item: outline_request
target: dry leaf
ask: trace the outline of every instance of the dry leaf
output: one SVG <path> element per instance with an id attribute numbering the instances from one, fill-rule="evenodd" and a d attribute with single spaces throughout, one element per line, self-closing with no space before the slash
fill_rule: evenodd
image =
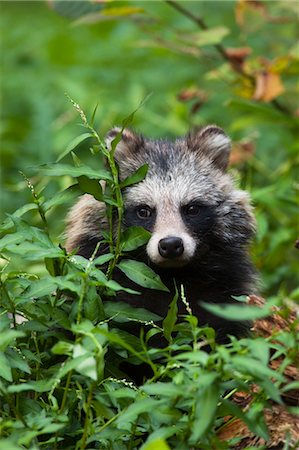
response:
<path id="1" fill-rule="evenodd" d="M 297 416 L 289 412 L 285 405 L 290 405 L 295 406 L 299 404 L 299 389 L 293 389 L 283 393 L 284 405 L 279 405 L 273 402 L 271 406 L 264 411 L 264 415 L 270 437 L 268 443 L 258 436 L 254 435 L 240 419 L 229 416 L 225 418 L 226 422 L 219 430 L 217 434 L 220 440 L 227 441 L 234 438 L 240 438 L 239 442 L 232 447 L 233 450 L 241 450 L 250 447 L 258 447 L 266 445 L 269 450 L 272 448 L 276 450 L 284 448 L 285 443 L 289 440 L 289 448 L 295 448 L 299 441 L 299 421 Z M 268 338 L 276 331 L 289 329 L 290 323 L 295 322 L 297 315 L 297 308 L 294 304 L 287 319 L 280 316 L 278 307 L 273 307 L 274 314 L 267 318 L 255 320 L 252 330 L 256 335 Z M 251 385 L 251 392 L 236 392 L 233 397 L 233 401 L 242 409 L 248 409 L 253 398 L 251 394 L 254 394 L 258 389 L 258 385 Z M 299 380 L 299 371 L 297 366 L 289 365 L 283 371 L 288 383 Z M 251 295 L 248 300 L 249 305 L 262 306 L 265 302 L 265 300 L 255 295 Z M 281 357 L 270 361 L 270 367 L 274 370 L 278 370 L 280 365 L 284 362 L 284 358 Z"/>
<path id="2" fill-rule="evenodd" d="M 239 419 L 228 420 L 228 423 L 222 426 L 217 435 L 220 440 L 225 441 L 241 436 L 241 440 L 235 446 L 231 447 L 234 450 L 241 450 L 251 446 L 253 448 L 267 445 L 267 449 L 283 449 L 285 442 L 289 439 L 290 448 L 293 448 L 299 440 L 299 424 L 298 417 L 286 411 L 282 405 L 273 405 L 271 409 L 269 408 L 264 411 L 265 419 L 269 432 L 270 438 L 267 442 L 262 438 L 253 434 L 243 422 Z"/>
<path id="3" fill-rule="evenodd" d="M 258 73 L 255 77 L 255 81 L 256 83 L 255 87 L 255 91 L 253 95 L 253 99 L 268 102 L 274 99 L 285 91 L 284 87 L 280 78 L 279 74 L 266 71 Z"/>
<path id="4" fill-rule="evenodd" d="M 203 101 L 207 99 L 207 95 L 204 91 L 199 89 L 195 87 L 189 87 L 191 88 L 186 88 L 180 91 L 177 96 L 178 100 L 183 101 L 187 101 L 195 99 L 199 99 Z"/>
<path id="5" fill-rule="evenodd" d="M 226 48 L 225 51 L 226 56 L 229 60 L 233 67 L 235 67 L 238 69 L 243 69 L 245 59 L 251 54 L 252 50 L 250 47 L 241 47 L 239 48 Z"/>
<path id="6" fill-rule="evenodd" d="M 177 96 L 177 99 L 182 102 L 185 102 L 194 101 L 194 102 L 191 107 L 190 114 L 192 115 L 196 113 L 205 103 L 207 99 L 207 95 L 205 92 L 194 87 L 189 87 L 191 88 L 186 88 L 179 92 Z"/>
<path id="7" fill-rule="evenodd" d="M 240 142 L 234 143 L 230 157 L 230 165 L 235 165 L 243 163 L 248 161 L 252 157 L 255 152 L 255 146 L 253 142 L 247 141 L 243 141 L 245 142 Z"/>

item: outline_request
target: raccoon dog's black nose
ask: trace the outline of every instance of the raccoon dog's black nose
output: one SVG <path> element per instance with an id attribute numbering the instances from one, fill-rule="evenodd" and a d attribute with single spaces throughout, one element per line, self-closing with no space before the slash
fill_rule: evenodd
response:
<path id="1" fill-rule="evenodd" d="M 180 237 L 170 237 L 164 238 L 159 241 L 158 245 L 158 249 L 161 256 L 165 258 L 174 258 L 178 257 L 182 255 L 184 250 L 183 241 Z"/>

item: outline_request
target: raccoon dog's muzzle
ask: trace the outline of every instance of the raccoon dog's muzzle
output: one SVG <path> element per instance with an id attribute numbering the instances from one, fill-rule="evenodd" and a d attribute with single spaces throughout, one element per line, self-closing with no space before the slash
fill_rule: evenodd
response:
<path id="1" fill-rule="evenodd" d="M 178 233 L 170 229 L 168 233 L 153 232 L 153 234 L 147 245 L 147 253 L 150 261 L 158 266 L 165 267 L 181 267 L 189 263 L 195 254 L 196 246 L 196 242 L 192 236 L 183 231 Z"/>

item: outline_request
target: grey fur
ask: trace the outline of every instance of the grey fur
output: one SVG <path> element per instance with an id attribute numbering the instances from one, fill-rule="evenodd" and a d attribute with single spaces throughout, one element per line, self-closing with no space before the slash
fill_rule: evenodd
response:
<path id="1" fill-rule="evenodd" d="M 121 179 L 124 179 L 145 163 L 149 165 L 149 170 L 146 179 L 140 183 L 131 187 L 124 193 L 125 205 L 130 206 L 141 203 L 158 207 L 161 211 L 158 227 L 163 229 L 163 221 L 166 226 L 180 222 L 179 206 L 196 198 L 202 200 L 212 206 L 217 206 L 217 225 L 213 232 L 229 243 L 236 241 L 241 244 L 246 244 L 251 237 L 255 229 L 255 221 L 250 203 L 249 195 L 244 191 L 235 188 L 231 176 L 224 171 L 228 163 L 230 148 L 230 140 L 219 127 L 210 125 L 184 139 L 178 139 L 173 143 L 165 140 L 157 141 L 149 140 L 135 134 L 129 130 L 123 131 L 123 138 L 116 148 L 115 157 L 119 164 Z M 105 218 L 105 205 L 86 194 L 79 201 L 71 210 L 68 216 L 67 237 L 66 247 L 69 252 L 77 247 L 84 236 L 100 238 L 100 230 L 107 227 L 107 222 Z M 108 145 L 121 130 L 114 128 L 107 136 Z M 161 166 L 161 159 L 165 159 L 163 168 Z"/>
<path id="2" fill-rule="evenodd" d="M 248 245 L 255 231 L 255 222 L 248 193 L 236 188 L 231 175 L 226 172 L 230 151 L 230 141 L 223 130 L 214 125 L 210 125 L 184 137 L 171 142 L 167 140 L 151 140 L 124 129 L 121 140 L 115 150 L 115 158 L 119 166 L 120 179 L 124 179 L 144 164 L 148 164 L 149 168 L 146 178 L 138 184 L 129 187 L 123 192 L 125 210 L 132 210 L 139 205 L 145 205 L 155 210 L 155 222 L 151 228 L 152 236 L 147 246 L 145 260 L 155 267 L 165 283 L 172 284 L 174 275 L 182 283 L 187 285 L 187 297 L 197 316 L 201 316 L 201 322 L 213 324 L 222 333 L 242 334 L 239 326 L 230 323 L 225 325 L 218 319 L 212 318 L 201 311 L 200 300 L 223 303 L 232 302 L 232 295 L 250 294 L 254 291 L 255 277 L 253 268 L 248 257 Z M 101 231 L 107 227 L 105 216 L 105 205 L 89 195 L 83 195 L 68 214 L 66 247 L 69 252 L 78 248 L 78 253 L 90 258 L 96 241 L 101 240 Z M 199 227 L 195 233 L 182 217 L 182 208 L 195 201 L 212 211 L 213 225 L 204 231 Z M 158 248 L 162 238 L 174 237 L 182 238 L 184 251 L 179 257 L 170 259 L 162 257 Z M 168 301 L 164 294 L 153 302 L 153 292 L 148 296 L 145 291 L 143 300 L 126 300 L 154 311 L 162 315 L 167 311 Z M 108 132 L 107 141 L 108 148 L 120 130 L 116 128 Z M 131 224 L 126 222 L 125 215 L 124 227 Z"/>

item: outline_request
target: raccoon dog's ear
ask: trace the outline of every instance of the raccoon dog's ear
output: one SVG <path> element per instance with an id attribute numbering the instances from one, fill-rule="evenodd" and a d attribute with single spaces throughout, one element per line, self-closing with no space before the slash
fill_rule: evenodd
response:
<path id="1" fill-rule="evenodd" d="M 215 125 L 209 125 L 202 128 L 195 132 L 189 134 L 187 138 L 187 144 L 188 148 L 201 154 L 209 158 L 214 163 L 216 167 L 224 171 L 225 171 L 227 167 L 229 162 L 229 158 L 231 147 L 231 142 L 229 137 L 225 134 L 223 130 Z"/>
<path id="2" fill-rule="evenodd" d="M 143 143 L 143 137 L 135 133 L 129 129 L 124 129 L 122 132 L 121 139 L 117 144 L 115 150 L 115 157 L 117 161 L 121 161 L 122 159 L 126 159 L 131 156 L 131 157 L 142 147 Z M 115 127 L 109 131 L 106 137 L 106 145 L 108 149 L 111 149 L 111 145 L 114 140 L 121 132 L 121 127 Z"/>

